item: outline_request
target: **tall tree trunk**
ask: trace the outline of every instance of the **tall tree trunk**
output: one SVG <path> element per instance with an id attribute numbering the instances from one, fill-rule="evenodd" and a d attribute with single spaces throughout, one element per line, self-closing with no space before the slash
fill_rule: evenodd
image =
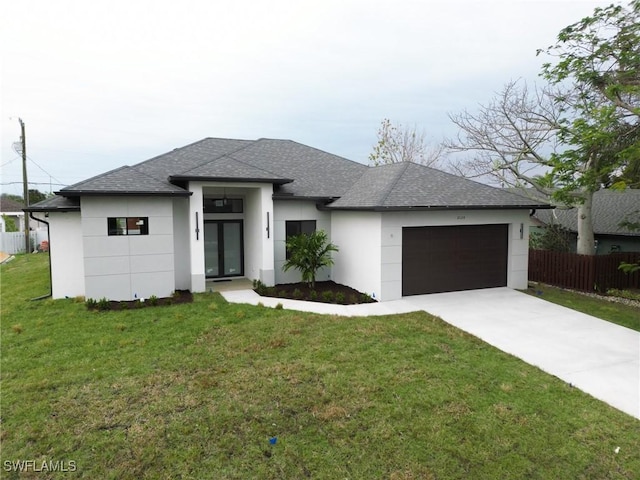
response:
<path id="1" fill-rule="evenodd" d="M 593 192 L 589 191 L 584 191 L 583 194 L 584 201 L 578 207 L 578 219 L 577 224 L 578 228 L 577 247 L 577 253 L 584 255 L 595 255 L 595 242 L 593 226 L 592 208 Z"/>

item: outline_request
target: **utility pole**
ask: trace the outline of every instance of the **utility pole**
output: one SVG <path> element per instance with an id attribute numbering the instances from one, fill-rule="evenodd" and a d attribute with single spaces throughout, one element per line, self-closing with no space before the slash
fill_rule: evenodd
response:
<path id="1" fill-rule="evenodd" d="M 21 128 L 21 143 L 22 157 L 23 165 L 22 163 L 23 177 L 23 194 L 25 207 L 29 207 L 29 194 L 27 174 L 27 165 L 26 142 L 25 125 L 21 118 L 18 118 Z M 30 236 L 29 217 L 26 211 L 24 217 L 25 239 L 25 245 L 26 253 L 31 253 L 30 244 Z"/>

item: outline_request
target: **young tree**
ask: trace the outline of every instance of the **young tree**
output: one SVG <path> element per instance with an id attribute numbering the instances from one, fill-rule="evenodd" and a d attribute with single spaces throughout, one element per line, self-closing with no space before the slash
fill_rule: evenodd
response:
<path id="1" fill-rule="evenodd" d="M 315 288 L 315 279 L 318 270 L 323 267 L 333 265 L 333 260 L 331 256 L 331 252 L 338 252 L 338 247 L 328 241 L 327 234 L 322 230 L 318 230 L 310 234 L 300 234 L 289 238 L 286 242 L 286 248 L 289 253 L 289 257 L 283 266 L 283 270 L 287 271 L 291 268 L 296 268 L 301 272 L 303 281 L 307 283 L 311 288 Z"/>
<path id="2" fill-rule="evenodd" d="M 370 164 L 374 166 L 411 161 L 427 166 L 434 166 L 441 158 L 445 149 L 440 145 L 434 147 L 430 146 L 426 143 L 426 135 L 424 131 L 419 132 L 416 127 L 403 127 L 401 124 L 393 125 L 389 119 L 383 119 L 377 134 L 378 140 L 372 152 L 369 156 Z"/>

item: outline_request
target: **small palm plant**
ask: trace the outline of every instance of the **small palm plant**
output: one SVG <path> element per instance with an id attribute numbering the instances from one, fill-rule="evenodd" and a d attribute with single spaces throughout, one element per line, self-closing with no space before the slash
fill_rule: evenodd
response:
<path id="1" fill-rule="evenodd" d="M 302 275 L 302 280 L 308 284 L 310 288 L 315 288 L 315 280 L 317 271 L 323 267 L 333 265 L 333 260 L 331 256 L 331 252 L 338 252 L 338 247 L 328 241 L 327 234 L 322 230 L 318 230 L 310 234 L 301 234 L 288 238 L 286 244 L 287 251 L 289 252 L 289 257 L 283 266 L 283 270 L 287 271 L 292 267 L 298 269 Z"/>

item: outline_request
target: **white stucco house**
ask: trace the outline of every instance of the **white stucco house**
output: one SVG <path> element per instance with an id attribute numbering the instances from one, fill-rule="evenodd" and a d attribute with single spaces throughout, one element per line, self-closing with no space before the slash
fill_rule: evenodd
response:
<path id="1" fill-rule="evenodd" d="M 298 271 L 282 272 L 286 256 L 286 236 L 322 228 L 339 248 L 332 267 L 321 270 L 318 280 L 331 279 L 386 301 L 417 294 L 501 286 L 521 289 L 527 286 L 529 216 L 533 210 L 550 206 L 518 195 L 412 163 L 371 167 L 288 140 L 243 140 L 207 138 L 132 166 L 124 166 L 62 189 L 55 197 L 29 207 L 28 211 L 49 223 L 53 298 L 80 296 L 118 300 L 169 296 L 176 290 L 206 291 L 210 281 L 240 277 L 258 279 L 268 285 L 300 281 Z"/>

